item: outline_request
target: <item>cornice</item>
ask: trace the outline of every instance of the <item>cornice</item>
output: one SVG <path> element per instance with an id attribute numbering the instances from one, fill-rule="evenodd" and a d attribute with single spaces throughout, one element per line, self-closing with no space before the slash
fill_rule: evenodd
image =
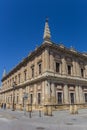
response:
<path id="1" fill-rule="evenodd" d="M 17 89 L 25 87 L 29 85 L 32 85 L 39 82 L 47 80 L 51 82 L 57 83 L 68 84 L 77 85 L 86 86 L 87 84 L 87 79 L 82 78 L 78 77 L 69 76 L 63 75 L 55 74 L 49 71 L 47 71 L 40 76 L 36 78 L 28 80 L 25 82 L 23 82 L 15 86 L 15 89 Z M 0 95 L 2 93 L 6 93 L 5 92 L 13 90 L 13 88 L 11 87 L 6 89 L 1 89 L 0 91 Z"/>

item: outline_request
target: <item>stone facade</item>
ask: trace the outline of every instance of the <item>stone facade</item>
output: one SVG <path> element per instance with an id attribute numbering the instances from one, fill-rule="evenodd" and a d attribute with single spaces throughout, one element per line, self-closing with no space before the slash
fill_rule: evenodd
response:
<path id="1" fill-rule="evenodd" d="M 44 41 L 41 46 L 37 48 L 32 52 L 24 59 L 14 68 L 7 74 L 4 74 L 3 78 L 2 79 L 2 86 L 0 92 L 0 103 L 6 103 L 6 107 L 11 108 L 12 108 L 13 100 L 13 96 L 14 98 L 14 105 L 15 109 L 18 109 L 23 110 L 24 107 L 26 107 L 26 110 L 30 110 L 29 105 L 31 105 L 32 103 L 33 109 L 43 108 L 44 105 L 58 105 L 62 106 L 63 104 L 63 107 L 69 104 L 77 104 L 82 105 L 86 103 L 87 103 L 87 55 L 76 51 L 72 48 L 68 49 L 69 48 L 64 47 L 64 45 L 54 44 L 50 39 L 50 32 L 48 24 L 46 20 L 44 35 Z M 13 84 L 15 81 L 15 88 L 13 88 Z M 26 95 L 26 98 L 23 97 Z"/>

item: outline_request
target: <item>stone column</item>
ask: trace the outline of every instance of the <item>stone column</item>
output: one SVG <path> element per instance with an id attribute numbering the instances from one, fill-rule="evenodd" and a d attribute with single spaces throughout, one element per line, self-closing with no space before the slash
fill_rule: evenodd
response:
<path id="1" fill-rule="evenodd" d="M 54 61 L 53 52 L 50 52 L 50 69 L 53 73 L 54 71 Z"/>
<path id="2" fill-rule="evenodd" d="M 65 57 L 63 57 L 62 60 L 62 74 L 65 75 L 66 73 L 67 68 L 66 70 L 66 64 Z"/>
<path id="3" fill-rule="evenodd" d="M 82 86 L 79 86 L 79 93 L 80 103 L 84 103 L 83 98 L 83 93 Z"/>
<path id="4" fill-rule="evenodd" d="M 79 86 L 75 86 L 75 90 L 76 100 L 77 105 L 79 102 Z"/>
<path id="5" fill-rule="evenodd" d="M 64 103 L 67 104 L 69 103 L 69 95 L 68 86 L 66 85 L 64 85 Z"/>
<path id="6" fill-rule="evenodd" d="M 49 54 L 49 50 L 48 47 L 45 51 L 45 69 L 46 71 L 49 70 L 49 59 L 50 61 L 49 57 L 50 59 Z"/>

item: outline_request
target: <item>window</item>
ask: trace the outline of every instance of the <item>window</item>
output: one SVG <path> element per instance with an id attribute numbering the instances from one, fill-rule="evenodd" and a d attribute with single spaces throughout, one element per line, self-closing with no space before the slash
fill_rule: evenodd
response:
<path id="1" fill-rule="evenodd" d="M 42 69 L 41 71 L 42 67 L 40 62 L 38 66 L 39 66 L 39 74 L 41 74 Z"/>
<path id="2" fill-rule="evenodd" d="M 12 85 L 14 82 L 14 78 L 12 78 Z"/>
<path id="3" fill-rule="evenodd" d="M 18 74 L 18 83 L 20 83 L 20 76 L 22 75 Z"/>
<path id="4" fill-rule="evenodd" d="M 41 104 L 41 93 L 38 93 L 38 104 Z"/>
<path id="5" fill-rule="evenodd" d="M 56 62 L 56 72 L 59 73 L 60 71 L 60 63 Z"/>
<path id="6" fill-rule="evenodd" d="M 85 103 L 87 103 L 87 93 L 84 94 L 85 98 Z"/>
<path id="7" fill-rule="evenodd" d="M 15 81 L 17 84 L 17 76 L 15 76 Z"/>
<path id="8" fill-rule="evenodd" d="M 8 81 L 8 88 L 9 86 L 9 79 Z"/>
<path id="9" fill-rule="evenodd" d="M 11 95 L 11 104 L 12 102 L 12 93 Z"/>
<path id="10" fill-rule="evenodd" d="M 68 72 L 68 74 L 71 75 L 71 66 L 69 65 L 67 66 Z"/>
<path id="11" fill-rule="evenodd" d="M 84 69 L 81 68 L 81 76 L 84 77 Z"/>
<path id="12" fill-rule="evenodd" d="M 17 104 L 19 100 L 19 96 L 17 94 Z"/>
<path id="13" fill-rule="evenodd" d="M 11 85 L 11 78 L 10 80 L 10 87 Z"/>
<path id="14" fill-rule="evenodd" d="M 71 102 L 70 100 L 71 104 L 74 104 L 74 93 L 70 93 L 70 98 Z"/>
<path id="15" fill-rule="evenodd" d="M 62 92 L 58 92 L 57 94 L 57 98 L 58 100 L 57 99 L 58 104 L 62 104 Z"/>
<path id="16" fill-rule="evenodd" d="M 30 94 L 30 104 L 34 103 L 33 102 L 33 94 Z"/>
<path id="17" fill-rule="evenodd" d="M 24 79 L 26 82 L 27 76 L 27 70 L 25 70 L 24 73 Z"/>
<path id="18" fill-rule="evenodd" d="M 34 66 L 31 68 L 32 72 L 32 79 L 34 76 Z"/>
<path id="19" fill-rule="evenodd" d="M 9 96 L 8 99 L 8 103 L 10 103 L 9 100 Z"/>

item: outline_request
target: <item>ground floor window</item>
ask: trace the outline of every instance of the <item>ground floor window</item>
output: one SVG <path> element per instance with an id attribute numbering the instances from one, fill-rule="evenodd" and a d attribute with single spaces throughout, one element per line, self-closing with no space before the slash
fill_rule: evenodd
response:
<path id="1" fill-rule="evenodd" d="M 19 100 L 19 95 L 17 95 L 17 104 Z"/>
<path id="2" fill-rule="evenodd" d="M 23 98 L 23 108 L 24 106 L 24 96 Z"/>
<path id="3" fill-rule="evenodd" d="M 12 102 L 12 93 L 11 95 L 11 104 Z"/>
<path id="4" fill-rule="evenodd" d="M 74 93 L 70 93 L 70 103 L 73 104 L 74 104 Z"/>
<path id="5" fill-rule="evenodd" d="M 30 94 L 30 104 L 34 103 L 33 102 L 33 94 Z"/>
<path id="6" fill-rule="evenodd" d="M 85 99 L 85 103 L 87 103 L 87 93 L 84 94 Z"/>
<path id="7" fill-rule="evenodd" d="M 62 92 L 57 92 L 57 102 L 58 104 L 62 104 Z"/>
<path id="8" fill-rule="evenodd" d="M 38 104 L 41 104 L 41 93 L 38 93 Z"/>

